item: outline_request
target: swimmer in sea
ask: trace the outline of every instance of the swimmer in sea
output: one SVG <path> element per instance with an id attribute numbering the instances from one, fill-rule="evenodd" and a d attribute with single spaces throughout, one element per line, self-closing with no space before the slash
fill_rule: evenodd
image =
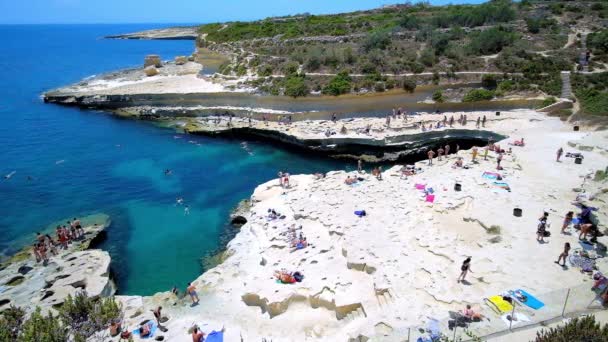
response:
<path id="1" fill-rule="evenodd" d="M 164 172 L 165 175 L 168 176 L 172 174 L 172 170 L 168 169 L 167 168 Z"/>
<path id="2" fill-rule="evenodd" d="M 189 205 L 186 205 L 184 208 L 184 215 L 188 215 L 190 214 L 190 210 Z"/>
<path id="3" fill-rule="evenodd" d="M 184 201 L 185 200 L 181 197 L 177 197 L 176 200 L 175 206 L 176 205 L 182 205 Z"/>

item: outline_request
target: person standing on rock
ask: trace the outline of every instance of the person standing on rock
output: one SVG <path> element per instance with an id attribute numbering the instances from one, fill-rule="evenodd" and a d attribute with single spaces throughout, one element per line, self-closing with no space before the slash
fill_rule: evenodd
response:
<path id="1" fill-rule="evenodd" d="M 456 153 L 458 153 L 460 149 L 460 148 L 459 144 L 456 144 Z"/>
<path id="2" fill-rule="evenodd" d="M 484 160 L 487 161 L 487 158 L 489 150 L 489 146 L 485 146 L 484 151 Z"/>
<path id="3" fill-rule="evenodd" d="M 454 119 L 453 114 L 450 118 L 449 122 L 449 126 L 452 127 L 453 127 L 454 121 Z"/>
<path id="4" fill-rule="evenodd" d="M 485 127 L 486 121 L 486 116 L 484 115 L 482 119 L 482 127 L 486 128 Z"/>
<path id="5" fill-rule="evenodd" d="M 441 161 L 441 158 L 444 153 L 444 149 L 441 147 L 439 147 L 437 152 L 438 156 L 438 161 Z"/>
<path id="6" fill-rule="evenodd" d="M 502 169 L 501 164 L 500 166 L 503 156 L 502 152 L 501 154 L 500 152 L 497 157 L 497 170 L 501 170 Z"/>
<path id="7" fill-rule="evenodd" d="M 567 256 L 568 257 L 570 249 L 571 248 L 569 243 L 567 241 L 564 246 L 564 250 L 563 251 L 559 256 L 557 261 L 554 262 L 558 264 L 558 265 L 565 266 L 566 260 Z M 563 264 L 560 264 L 560 260 L 562 260 L 563 258 Z"/>
<path id="8" fill-rule="evenodd" d="M 471 268 L 470 270 L 471 262 L 471 257 L 467 257 L 463 262 L 461 266 L 461 273 L 457 281 L 458 283 L 466 281 L 465 280 L 465 278 L 467 274 L 469 271 L 472 272 Z"/>
<path id="9" fill-rule="evenodd" d="M 540 219 L 539 218 L 539 223 L 537 227 L 537 241 L 540 243 L 544 243 L 544 237 L 546 232 L 546 228 L 548 216 L 549 215 L 546 211 Z"/>
<path id="10" fill-rule="evenodd" d="M 283 172 L 281 171 L 278 172 L 279 183 L 281 187 L 284 187 L 283 180 Z"/>
<path id="11" fill-rule="evenodd" d="M 449 144 L 448 143 L 445 147 L 445 154 L 447 160 L 449 154 L 450 148 Z"/>
<path id="12" fill-rule="evenodd" d="M 436 153 L 432 150 L 429 150 L 428 153 L 427 152 L 429 162 L 428 165 L 432 165 L 432 161 L 435 154 Z"/>
<path id="13" fill-rule="evenodd" d="M 559 162 L 560 162 L 560 159 L 563 153 L 563 148 L 561 147 L 557 150 L 556 155 L 557 153 L 556 161 Z"/>
<path id="14" fill-rule="evenodd" d="M 188 285 L 186 291 L 190 297 L 193 303 L 193 305 L 195 305 L 199 304 L 199 298 L 195 287 L 192 283 L 188 283 Z"/>
<path id="15" fill-rule="evenodd" d="M 476 158 L 478 154 L 478 149 L 477 147 L 473 147 L 472 152 L 472 161 L 475 162 L 476 160 Z"/>
<path id="16" fill-rule="evenodd" d="M 363 169 L 363 163 L 361 159 L 359 159 L 357 163 L 357 165 L 358 173 L 362 173 Z"/>
<path id="17" fill-rule="evenodd" d="M 159 305 L 156 309 L 152 310 L 154 316 L 156 320 L 158 325 L 160 326 L 161 322 L 160 323 L 162 307 L 160 306 Z"/>
<path id="18" fill-rule="evenodd" d="M 480 117 L 478 117 L 476 121 L 476 128 L 480 128 Z"/>

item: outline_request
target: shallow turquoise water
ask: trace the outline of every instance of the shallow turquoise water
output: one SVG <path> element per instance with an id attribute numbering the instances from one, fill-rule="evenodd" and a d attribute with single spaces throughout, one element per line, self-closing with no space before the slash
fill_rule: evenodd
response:
<path id="1" fill-rule="evenodd" d="M 345 163 L 296 154 L 263 143 L 249 142 L 252 156 L 236 141 L 187 136 L 143 122 L 124 120 L 103 113 L 45 104 L 40 99 L 41 92 L 102 72 L 139 65 L 147 53 L 158 53 L 165 59 L 192 52 L 192 41 L 135 41 L 98 39 L 104 35 L 128 32 L 154 27 L 150 25 L 40 25 L 36 26 L 0 26 L 0 34 L 5 40 L 0 46 L 0 118 L 0 175 L 16 172 L 9 180 L 0 179 L 0 253 L 12 253 L 38 230 L 57 220 L 98 212 L 108 213 L 113 222 L 108 231 L 108 239 L 101 247 L 111 253 L 120 294 L 150 294 L 177 286 L 182 287 L 202 272 L 201 257 L 219 252 L 234 232 L 226 225 L 230 210 L 242 199 L 249 197 L 255 186 L 274 177 L 278 170 L 288 170 L 293 174 L 345 168 Z M 183 197 L 191 213 L 186 215 L 182 206 L 174 204 L 176 197 Z M 165 169 L 173 170 L 172 176 L 164 176 Z"/>

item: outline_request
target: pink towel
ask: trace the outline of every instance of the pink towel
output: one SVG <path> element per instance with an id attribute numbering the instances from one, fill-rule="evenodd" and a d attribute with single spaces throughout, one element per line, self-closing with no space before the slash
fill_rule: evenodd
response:
<path id="1" fill-rule="evenodd" d="M 426 198 L 426 202 L 428 202 L 433 203 L 435 198 L 435 195 L 427 195 Z"/>
<path id="2" fill-rule="evenodd" d="M 426 186 L 424 185 L 426 184 L 415 184 L 415 188 L 419 190 L 424 190 Z"/>

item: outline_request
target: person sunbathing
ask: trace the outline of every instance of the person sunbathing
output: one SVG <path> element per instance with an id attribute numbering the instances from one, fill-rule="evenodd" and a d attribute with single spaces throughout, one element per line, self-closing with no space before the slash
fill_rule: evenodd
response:
<path id="1" fill-rule="evenodd" d="M 357 180 L 356 178 L 351 178 L 350 176 L 347 176 L 346 180 L 345 178 L 345 184 L 350 185 L 354 184 L 358 181 Z"/>
<path id="2" fill-rule="evenodd" d="M 472 321 L 476 321 L 481 320 L 485 317 L 480 313 L 475 312 L 471 307 L 471 305 L 466 305 L 466 308 L 461 311 L 462 315 L 468 319 Z"/>
<path id="3" fill-rule="evenodd" d="M 275 272 L 274 276 L 281 282 L 286 284 L 295 283 L 296 281 L 292 274 L 284 270 L 280 271 L 275 271 Z"/>
<path id="4" fill-rule="evenodd" d="M 452 168 L 464 167 L 463 166 L 463 160 L 460 156 L 453 165 Z"/>
<path id="5" fill-rule="evenodd" d="M 151 332 L 152 323 L 149 322 L 140 327 L 140 336 L 142 337 L 146 337 L 150 336 Z"/>

